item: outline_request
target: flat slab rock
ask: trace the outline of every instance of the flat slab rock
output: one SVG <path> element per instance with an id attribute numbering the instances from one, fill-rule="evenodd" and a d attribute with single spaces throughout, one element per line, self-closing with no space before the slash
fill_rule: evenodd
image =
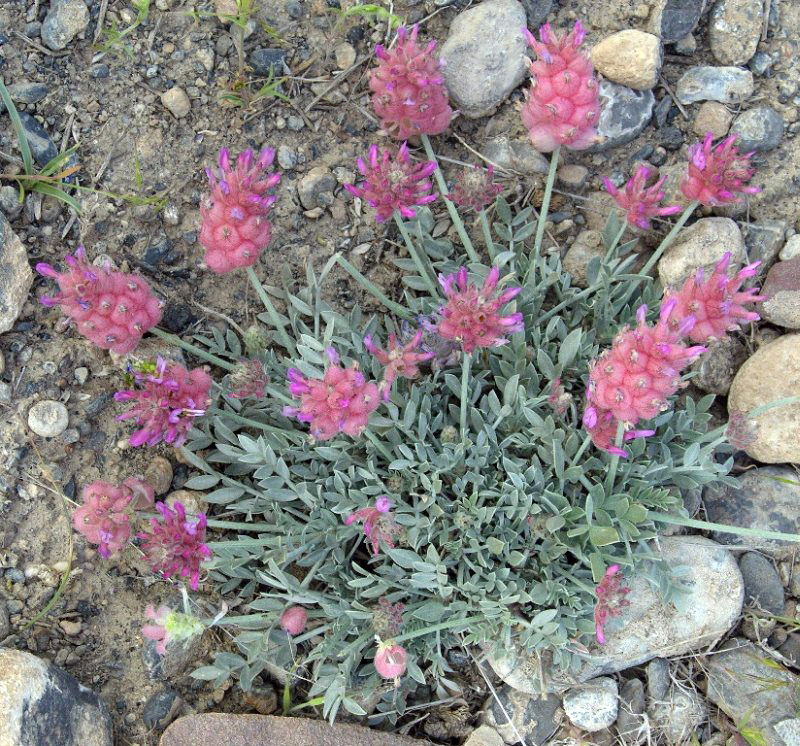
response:
<path id="1" fill-rule="evenodd" d="M 163 733 L 158 746 L 423 746 L 428 742 L 348 724 L 331 725 L 325 721 L 295 718 L 255 715 L 234 715 L 218 713 L 184 716 L 175 722 Z"/>
<path id="2" fill-rule="evenodd" d="M 33 274 L 29 264 L 26 250 L 19 238 L 13 231 L 5 216 L 0 211 L 0 334 L 12 328 L 21 311 L 33 281 Z"/>
<path id="3" fill-rule="evenodd" d="M 546 669 L 543 684 L 540 666 L 535 656 L 499 657 L 489 656 L 488 661 L 497 674 L 510 686 L 528 693 L 560 692 L 585 681 L 642 664 L 656 657 L 676 656 L 705 646 L 727 632 L 738 619 L 744 601 L 744 588 L 740 571 L 733 555 L 720 544 L 699 536 L 660 537 L 660 555 L 670 566 L 684 570 L 681 580 L 688 588 L 679 612 L 672 604 L 666 604 L 643 576 L 635 576 L 628 578 L 630 606 L 624 608 L 620 616 L 609 621 L 605 627 L 607 642 L 603 647 L 595 646 L 596 654 L 585 656 L 583 665 L 574 673 Z"/>

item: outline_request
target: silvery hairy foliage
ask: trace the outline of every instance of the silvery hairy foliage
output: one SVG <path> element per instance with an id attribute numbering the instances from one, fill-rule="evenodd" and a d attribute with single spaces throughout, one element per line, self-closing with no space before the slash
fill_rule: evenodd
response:
<path id="1" fill-rule="evenodd" d="M 403 274 L 405 315 L 366 313 L 357 305 L 346 315 L 323 299 L 324 282 L 342 259 L 334 256 L 318 275 L 309 267 L 305 287 L 266 288 L 272 297 L 285 303 L 285 315 L 258 317 L 272 330 L 272 345 L 258 352 L 271 381 L 262 400 L 218 396 L 217 412 L 200 421 L 184 451 L 201 474 L 190 479 L 187 488 L 214 489 L 206 497 L 235 528 L 217 535 L 211 574 L 221 593 L 235 600 L 237 615 L 227 617 L 238 652 L 223 652 L 197 675 L 220 682 L 233 675 L 245 690 L 263 670 L 301 685 L 299 697 L 318 701 L 330 720 L 342 709 L 361 716 L 378 704 L 373 721 L 401 716 L 416 685 L 427 684 L 439 698 L 458 691 L 447 653 L 452 648 L 541 651 L 552 654 L 555 666 L 575 667 L 580 650 L 592 649 L 594 588 L 608 565 L 618 562 L 627 574 L 645 571 L 668 596 L 679 588 L 658 566 L 646 544 L 659 530 L 654 513 L 682 514 L 680 491 L 727 478 L 732 459 L 717 457 L 726 445 L 708 427 L 712 395 L 695 402 L 690 396 L 652 422 L 656 435 L 627 443 L 628 459 L 617 459 L 594 448 L 580 422 L 589 364 L 646 301 L 656 311 L 661 292 L 652 279 L 633 273 L 632 243 L 618 246 L 623 226 L 612 216 L 604 234 L 608 255 L 589 264 L 589 289 L 574 288 L 556 253 L 530 257 L 531 208 L 514 215 L 501 197 L 496 204 L 495 247 L 505 285 L 524 285 L 516 308 L 524 314 L 525 329 L 504 345 L 475 353 L 465 381 L 460 353 L 442 352 L 415 380 L 397 379 L 388 404 L 381 404 L 363 435 L 313 443 L 303 425 L 281 413 L 292 400 L 285 385 L 287 367 L 298 367 L 305 376 L 321 377 L 326 366 L 325 348 L 335 347 L 346 366 L 355 360 L 368 378 L 379 379 L 381 368 L 363 345 L 365 333 L 384 341 L 389 331 L 407 335 L 423 317 L 434 319 L 443 298 L 431 298 L 411 259 L 395 260 Z M 371 663 L 375 650 L 373 619 L 380 598 L 405 605 L 403 628 L 393 638 L 409 652 L 409 670 L 397 688 L 378 677 Z M 344 518 L 387 494 L 402 532 L 395 545 L 372 557 L 358 525 L 345 526 Z M 465 258 L 448 240 L 432 238 L 433 218 L 426 208 L 406 225 L 430 272 L 456 272 Z M 308 631 L 292 639 L 277 626 L 283 609 L 300 603 L 309 611 Z M 237 336 L 218 332 L 197 341 L 219 356 L 236 360 L 244 353 Z M 470 279 L 482 283 L 490 267 L 471 263 Z M 275 321 L 289 333 L 291 350 L 279 346 Z M 556 378 L 565 389 L 556 407 L 550 398 Z M 466 408 L 466 433 L 459 429 L 462 408 Z"/>

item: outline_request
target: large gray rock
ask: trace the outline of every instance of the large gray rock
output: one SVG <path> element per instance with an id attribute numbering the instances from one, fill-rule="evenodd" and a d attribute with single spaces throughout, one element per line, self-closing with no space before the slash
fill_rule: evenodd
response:
<path id="1" fill-rule="evenodd" d="M 778 256 L 784 242 L 784 238 L 787 227 L 787 220 L 765 220 L 758 223 L 754 223 L 744 226 L 743 233 L 748 258 L 750 262 L 759 261 L 763 262 L 759 268 L 759 273 L 765 273 Z"/>
<path id="2" fill-rule="evenodd" d="M 764 320 L 788 329 L 800 329 L 800 256 L 793 259 L 776 263 L 770 269 L 762 288 L 762 294 L 767 296 L 767 300 L 763 301 L 759 308 L 759 312 Z"/>
<path id="3" fill-rule="evenodd" d="M 745 600 L 748 605 L 753 604 L 757 607 L 771 614 L 782 615 L 784 610 L 785 594 L 781 580 L 772 562 L 762 555 L 754 552 L 748 552 L 741 556 L 739 564 L 745 587 Z"/>
<path id="4" fill-rule="evenodd" d="M 651 119 L 655 99 L 651 90 L 635 90 L 603 79 L 598 88 L 601 105 L 601 112 L 597 128 L 598 134 L 602 141 L 588 149 L 589 152 L 602 152 L 629 143 L 643 131 Z"/>
<path id="5" fill-rule="evenodd" d="M 695 66 L 688 69 L 679 80 L 676 87 L 676 96 L 681 103 L 686 105 L 694 102 L 710 100 L 730 104 L 741 104 L 754 93 L 754 81 L 752 72 L 736 67 Z"/>
<path id="6" fill-rule="evenodd" d="M 746 413 L 754 409 L 789 397 L 800 396 L 800 334 L 795 333 L 782 336 L 770 343 L 759 348 L 739 369 L 731 386 L 728 401 L 728 412 Z M 773 407 L 751 419 L 754 438 L 743 449 L 755 460 L 767 463 L 791 463 L 800 464 L 800 402 Z"/>
<path id="7" fill-rule="evenodd" d="M 725 65 L 744 65 L 752 58 L 756 51 L 763 26 L 764 16 L 764 7 L 763 0 L 719 0 L 713 7 L 709 16 L 708 37 L 712 53 L 719 63 Z"/>
<path id="8" fill-rule="evenodd" d="M 608 36 L 593 47 L 591 51 L 592 60 L 597 71 L 612 82 L 638 90 L 648 90 L 654 87 L 658 79 L 663 59 L 661 41 L 657 36 L 635 29 L 626 29 Z"/>
<path id="9" fill-rule="evenodd" d="M 0 745 L 9 746 L 112 746 L 112 721 L 106 706 L 94 692 L 82 686 L 71 676 L 56 666 L 50 665 L 30 653 L 0 647 Z"/>
<path id="10" fill-rule="evenodd" d="M 498 732 L 506 743 L 515 744 L 522 740 L 531 744 L 543 744 L 551 737 L 558 727 L 557 713 L 561 704 L 560 698 L 554 694 L 544 697 L 518 691 L 511 687 L 505 686 L 497 689 L 497 696 L 490 697 L 484 705 L 483 721 Z"/>
<path id="11" fill-rule="evenodd" d="M 503 136 L 488 140 L 482 148 L 483 155 L 491 162 L 501 169 L 508 171 L 516 171 L 524 175 L 547 174 L 549 166 L 548 160 L 538 151 L 534 148 L 530 141 L 512 140 Z"/>
<path id="12" fill-rule="evenodd" d="M 691 367 L 697 374 L 692 383 L 704 391 L 726 396 L 738 369 L 747 357 L 747 353 L 745 347 L 739 339 L 732 335 L 728 335 L 707 344 L 707 351 L 701 355 Z"/>
<path id="13" fill-rule="evenodd" d="M 674 605 L 666 603 L 641 574 L 625 579 L 632 591 L 628 595 L 632 605 L 622 608 L 620 616 L 610 620 L 606 626 L 606 644 L 585 655 L 578 670 L 568 672 L 554 668 L 546 660 L 544 677 L 537 656 L 520 654 L 515 655 L 489 654 L 488 661 L 496 672 L 508 685 L 525 692 L 540 695 L 542 691 L 562 691 L 593 678 L 623 670 L 646 662 L 657 656 L 681 655 L 691 650 L 703 647 L 725 633 L 738 620 L 744 597 L 742 578 L 734 557 L 721 545 L 701 536 L 672 536 L 659 539 L 660 549 L 653 549 L 670 567 L 681 567 L 681 578 L 686 587 L 680 612 Z"/>
<path id="14" fill-rule="evenodd" d="M 563 700 L 564 711 L 571 723 L 585 731 L 594 733 L 610 727 L 616 721 L 618 712 L 618 687 L 616 679 L 609 677 L 599 677 L 588 682 L 584 685 L 572 689 L 565 693 Z"/>
<path id="15" fill-rule="evenodd" d="M 443 71 L 446 85 L 452 101 L 463 115 L 469 118 L 478 118 L 491 114 L 522 81 L 526 74 L 525 58 L 527 45 L 521 31 L 526 24 L 526 12 L 518 0 L 486 0 L 480 4 L 461 13 L 451 23 L 449 36 L 440 50 L 444 63 Z"/>
<path id="16" fill-rule="evenodd" d="M 0 212 L 0 334 L 12 328 L 21 311 L 33 281 L 33 274 L 29 264 L 26 249 L 11 227 L 4 215 Z"/>
<path id="17" fill-rule="evenodd" d="M 778 146 L 784 133 L 785 126 L 782 116 L 770 106 L 762 105 L 741 113 L 734 121 L 730 129 L 730 134 L 735 134 L 739 137 L 736 144 L 741 152 L 758 151 L 768 151 Z"/>
<path id="18" fill-rule="evenodd" d="M 708 714 L 707 705 L 701 696 L 693 689 L 672 687 L 663 700 L 651 703 L 648 713 L 655 729 L 663 734 L 668 744 L 687 744 L 690 734 L 694 733 L 697 727 L 706 721 Z"/>
<path id="19" fill-rule="evenodd" d="M 89 12 L 83 0 L 51 0 L 49 11 L 42 25 L 41 34 L 42 39 L 46 46 L 55 51 L 63 50 L 73 39 L 76 35 L 84 31 L 87 27 L 90 19 Z"/>
<path id="20" fill-rule="evenodd" d="M 712 522 L 742 527 L 788 533 L 800 534 L 800 513 L 797 508 L 800 503 L 800 488 L 795 470 L 785 466 L 768 466 L 748 471 L 739 478 L 739 487 L 735 488 L 724 485 L 707 485 L 703 494 L 708 519 Z M 714 538 L 724 544 L 743 545 L 756 550 L 765 551 L 790 550 L 796 545 L 783 541 L 752 536 L 741 536 L 730 533 L 714 532 Z"/>
<path id="21" fill-rule="evenodd" d="M 619 737 L 625 746 L 636 746 L 644 740 L 648 731 L 648 727 L 645 723 L 645 706 L 644 685 L 640 679 L 635 678 L 626 682 L 620 691 L 619 711 L 616 724 Z"/>
<path id="22" fill-rule="evenodd" d="M 788 741 L 779 735 L 776 726 L 783 721 L 794 718 L 796 714 L 796 694 L 800 679 L 779 665 L 769 665 L 774 663 L 762 649 L 741 638 L 735 638 L 725 643 L 720 650 L 706 659 L 707 683 L 707 697 L 735 722 L 739 722 L 746 717 L 749 728 L 759 731 L 769 746 L 788 746 L 797 742 Z"/>
<path id="23" fill-rule="evenodd" d="M 700 19 L 706 4 L 705 0 L 655 0 L 651 7 L 649 30 L 654 34 L 661 37 L 663 43 L 673 43 L 684 39 L 694 30 Z"/>
<path id="24" fill-rule="evenodd" d="M 732 219 L 724 217 L 712 217 L 701 219 L 679 233 L 675 241 L 666 251 L 658 263 L 658 276 L 663 286 L 677 288 L 700 267 L 703 267 L 710 272 L 726 252 L 731 252 L 731 272 L 735 272 L 746 260 L 745 245 L 740 229 Z"/>

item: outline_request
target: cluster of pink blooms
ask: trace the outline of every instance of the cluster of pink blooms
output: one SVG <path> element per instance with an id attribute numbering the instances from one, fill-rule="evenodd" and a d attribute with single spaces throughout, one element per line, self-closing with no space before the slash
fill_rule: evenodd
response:
<path id="1" fill-rule="evenodd" d="M 290 394 L 301 401 L 297 407 L 284 407 L 283 414 L 310 424 L 310 434 L 317 441 L 330 439 L 340 432 L 350 436 L 357 436 L 366 428 L 370 415 L 380 404 L 380 396 L 377 383 L 367 381 L 355 362 L 349 367 L 341 366 L 336 350 L 328 349 L 327 354 L 331 364 L 327 367 L 322 379 L 306 378 L 298 369 L 290 368 L 287 373 Z"/>
<path id="2" fill-rule="evenodd" d="M 134 512 L 152 506 L 154 499 L 154 492 L 148 483 L 140 479 L 131 477 L 125 480 L 121 486 L 115 486 L 103 481 L 95 481 L 85 486 L 82 492 L 82 504 L 73 512 L 73 525 L 90 543 L 97 544 L 100 556 L 107 559 L 122 548 L 131 536 L 131 518 Z"/>
<path id="3" fill-rule="evenodd" d="M 493 181 L 494 171 L 493 166 L 489 165 L 486 170 L 475 166 L 467 167 L 461 170 L 453 187 L 449 194 L 449 200 L 458 205 L 479 212 L 495 201 L 496 197 L 503 191 L 503 186 Z"/>
<path id="4" fill-rule="evenodd" d="M 349 526 L 357 522 L 363 522 L 363 530 L 371 549 L 371 553 L 375 556 L 379 554 L 381 541 L 389 548 L 394 548 L 394 541 L 400 529 L 391 515 L 392 502 L 387 496 L 381 496 L 376 499 L 375 505 L 360 509 L 345 518 L 345 524 Z"/>
<path id="5" fill-rule="evenodd" d="M 440 318 L 437 327 L 438 334 L 445 339 L 458 341 L 465 352 L 470 353 L 476 349 L 502 345 L 507 342 L 506 335 L 523 330 L 523 316 L 518 311 L 507 315 L 500 314 L 500 309 L 520 293 L 522 288 L 509 288 L 496 297 L 492 298 L 499 280 L 499 268 L 493 265 L 481 289 L 468 283 L 467 267 L 461 267 L 458 273 L 446 276 L 440 274 L 439 281 L 448 300 L 439 312 Z"/>
<path id="6" fill-rule="evenodd" d="M 179 364 L 158 358 L 155 374 L 150 373 L 134 372 L 137 387 L 116 392 L 115 397 L 116 401 L 133 402 L 132 408 L 116 418 L 120 420 L 133 419 L 140 428 L 131 435 L 129 443 L 133 446 L 147 445 L 152 447 L 162 441 L 178 447 L 184 443 L 192 426 L 192 419 L 203 415 L 210 401 L 209 392 L 213 380 L 204 370 L 199 368 L 188 371 Z"/>
<path id="7" fill-rule="evenodd" d="M 603 179 L 606 190 L 613 196 L 616 202 L 626 213 L 628 223 L 634 225 L 643 230 L 650 230 L 652 218 L 667 216 L 680 212 L 682 208 L 678 205 L 663 207 L 660 204 L 666 194 L 661 188 L 667 177 L 663 176 L 650 187 L 646 186 L 652 172 L 645 166 L 639 166 L 633 178 L 629 180 L 622 191 L 618 190 L 608 177 Z"/>
<path id="8" fill-rule="evenodd" d="M 229 150 L 223 147 L 218 155 L 219 173 L 215 174 L 209 167 L 206 171 L 212 195 L 206 197 L 201 205 L 202 225 L 198 240 L 206 248 L 205 263 L 215 273 L 225 273 L 237 268 L 247 267 L 256 263 L 261 252 L 271 241 L 272 227 L 267 215 L 277 197 L 267 193 L 280 182 L 280 173 L 267 173 L 276 153 L 272 148 L 264 148 L 256 159 L 253 151 L 249 149 L 240 154 L 234 168 L 231 164 Z"/>
<path id="9" fill-rule="evenodd" d="M 388 135 L 399 140 L 422 134 L 434 135 L 445 131 L 453 115 L 441 70 L 441 62 L 433 55 L 437 42 L 431 41 L 424 48 L 417 43 L 418 28 L 415 24 L 410 33 L 402 26 L 397 32 L 397 43 L 393 49 L 388 50 L 379 44 L 374 48 L 378 66 L 369 72 L 369 87 L 373 94 L 372 107 L 381 120 L 381 125 Z"/>
<path id="10" fill-rule="evenodd" d="M 241 360 L 229 376 L 230 396 L 234 398 L 263 398 L 269 381 L 263 365 L 259 360 L 255 359 Z"/>
<path id="11" fill-rule="evenodd" d="M 749 161 L 753 153 L 741 155 L 735 145 L 737 135 L 731 135 L 713 147 L 713 133 L 708 132 L 702 143 L 696 143 L 689 148 L 689 160 L 688 175 L 680 186 L 684 196 L 708 206 L 726 205 L 740 201 L 740 193 L 752 194 L 760 192 L 759 187 L 745 185 L 755 173 Z"/>
<path id="12" fill-rule="evenodd" d="M 757 320 L 759 315 L 745 308 L 744 304 L 763 300 L 755 288 L 740 290 L 742 283 L 755 274 L 758 262 L 747 266 L 730 279 L 726 273 L 732 255 L 726 253 L 707 279 L 702 269 L 687 280 L 680 291 L 666 291 L 661 307 L 659 320 L 655 326 L 645 324 L 646 306 L 637 311 L 638 326 L 634 329 L 624 329 L 616 339 L 612 347 L 595 360 L 590 371 L 587 393 L 587 405 L 582 422 L 598 448 L 623 457 L 626 453 L 614 445 L 618 423 L 624 423 L 626 440 L 651 435 L 653 430 L 631 430 L 640 420 L 650 419 L 668 408 L 668 399 L 681 385 L 681 371 L 706 349 L 702 346 L 685 347 L 684 340 L 705 343 L 739 327 L 739 323 Z"/>
<path id="13" fill-rule="evenodd" d="M 286 609 L 281 616 L 280 621 L 281 628 L 291 636 L 296 636 L 302 633 L 305 629 L 307 621 L 307 611 L 302 606 L 293 606 Z"/>
<path id="14" fill-rule="evenodd" d="M 209 547 L 204 544 L 207 521 L 205 514 L 200 513 L 196 518 L 188 518 L 183 504 L 176 501 L 172 508 L 161 501 L 155 505 L 162 518 L 150 518 L 150 531 L 141 532 L 136 536 L 143 541 L 141 548 L 154 571 L 167 578 L 177 575 L 190 578 L 190 584 L 193 591 L 198 588 L 201 562 L 210 558 L 212 553 Z"/>
<path id="15" fill-rule="evenodd" d="M 623 578 L 620 572 L 620 566 L 615 564 L 608 567 L 602 580 L 595 590 L 597 600 L 594 612 L 596 639 L 601 645 L 606 642 L 604 626 L 609 618 L 620 616 L 622 608 L 630 605 L 630 601 L 626 598 L 631 589 L 622 585 Z"/>
<path id="16" fill-rule="evenodd" d="M 390 218 L 397 212 L 404 217 L 414 217 L 416 213 L 414 207 L 432 203 L 436 198 L 436 194 L 431 194 L 432 184 L 429 177 L 438 168 L 434 161 L 415 164 L 411 161 L 407 143 L 403 143 L 395 155 L 388 150 L 379 151 L 377 146 L 373 144 L 369 147 L 367 163 L 361 158 L 357 159 L 357 167 L 365 179 L 361 186 L 346 184 L 345 188 L 354 195 L 364 200 L 368 205 L 376 210 L 376 222 L 382 222 Z"/>
<path id="17" fill-rule="evenodd" d="M 366 348 L 378 361 L 381 365 L 385 366 L 383 379 L 379 387 L 383 394 L 384 401 L 389 401 L 392 385 L 398 376 L 408 379 L 413 379 L 419 376 L 419 364 L 431 359 L 434 353 L 429 351 L 423 353 L 418 351 L 424 332 L 420 329 L 415 334 L 410 341 L 403 345 L 399 343 L 395 334 L 390 334 L 388 340 L 388 350 L 384 350 L 376 344 L 370 335 L 365 336 L 363 341 Z"/>
<path id="18" fill-rule="evenodd" d="M 42 296 L 40 300 L 46 306 L 59 305 L 63 314 L 75 323 L 79 332 L 99 347 L 120 354 L 129 353 L 137 346 L 144 333 L 158 323 L 161 318 L 161 302 L 156 298 L 147 282 L 139 276 L 90 265 L 83 246 L 78 246 L 74 255 L 67 255 L 64 259 L 69 268 L 63 272 L 56 271 L 50 264 L 38 263 L 35 268 L 39 274 L 55 279 L 61 292 L 55 296 Z"/>
<path id="19" fill-rule="evenodd" d="M 600 115 L 598 85 L 592 64 L 586 52 L 582 47 L 586 31 L 577 20 L 574 29 L 560 39 L 547 23 L 540 28 L 540 42 L 525 28 L 524 32 L 527 42 L 536 54 L 537 59 L 530 64 L 532 83 L 529 95 L 522 109 L 522 118 L 534 147 L 541 152 L 550 152 L 561 146 L 576 150 L 586 149 L 597 141 L 597 125 Z"/>

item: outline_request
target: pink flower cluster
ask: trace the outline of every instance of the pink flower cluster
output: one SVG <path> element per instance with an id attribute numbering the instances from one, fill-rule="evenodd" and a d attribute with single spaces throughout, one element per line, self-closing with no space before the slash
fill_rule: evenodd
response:
<path id="1" fill-rule="evenodd" d="M 496 197 L 503 191 L 503 185 L 493 181 L 494 169 L 490 164 L 486 170 L 475 166 L 465 168 L 460 171 L 455 184 L 449 194 L 449 199 L 454 203 L 463 207 L 472 209 L 479 212 L 495 201 Z"/>
<path id="2" fill-rule="evenodd" d="M 249 149 L 240 154 L 234 169 L 230 161 L 230 154 L 227 148 L 223 148 L 218 155 L 219 173 L 215 174 L 210 168 L 206 169 L 212 195 L 205 197 L 200 209 L 203 220 L 199 238 L 200 243 L 206 248 L 205 263 L 215 273 L 225 273 L 237 268 L 248 267 L 256 263 L 261 252 L 271 242 L 272 227 L 267 215 L 277 197 L 267 193 L 279 183 L 281 174 L 266 172 L 274 160 L 275 152 L 272 148 L 263 148 L 256 160 L 253 151 Z"/>
<path id="3" fill-rule="evenodd" d="M 367 426 L 370 414 L 379 406 L 380 398 L 377 384 L 366 379 L 355 363 L 350 367 L 339 365 L 339 356 L 332 348 L 327 353 L 331 363 L 327 368 L 322 379 L 310 379 L 294 368 L 288 369 L 289 389 L 292 396 L 300 400 L 299 407 L 284 407 L 284 416 L 296 417 L 299 421 L 310 423 L 310 435 L 316 440 L 328 440 L 340 432 L 353 437 L 359 435 Z"/>
<path id="4" fill-rule="evenodd" d="M 345 524 L 349 526 L 354 523 L 363 521 L 363 527 L 364 533 L 371 546 L 371 553 L 375 555 L 379 554 L 381 541 L 389 548 L 394 548 L 394 540 L 399 532 L 399 528 L 390 513 L 392 506 L 391 500 L 386 495 L 377 498 L 374 506 L 361 509 L 346 517 Z"/>
<path id="5" fill-rule="evenodd" d="M 134 511 L 144 509 L 152 505 L 154 500 L 154 492 L 148 483 L 136 478 L 128 478 L 118 487 L 103 481 L 95 481 L 85 486 L 82 492 L 82 504 L 73 512 L 73 525 L 90 543 L 97 544 L 100 556 L 106 559 L 118 551 L 127 543 L 131 533 L 131 517 Z"/>
<path id="6" fill-rule="evenodd" d="M 417 352 L 423 337 L 423 330 L 418 330 L 411 340 L 404 345 L 399 343 L 395 334 L 390 334 L 388 340 L 388 350 L 384 350 L 376 344 L 370 335 L 365 336 L 363 341 L 366 348 L 385 368 L 382 382 L 379 386 L 385 401 L 389 401 L 392 385 L 398 376 L 409 379 L 415 379 L 419 374 L 419 364 L 432 358 L 434 352 Z"/>
<path id="7" fill-rule="evenodd" d="M 602 580 L 595 590 L 597 601 L 594 612 L 594 616 L 597 641 L 601 644 L 606 642 L 604 626 L 609 618 L 620 616 L 622 608 L 630 605 L 630 601 L 626 597 L 630 592 L 630 588 L 622 586 L 623 577 L 620 572 L 620 566 L 615 564 L 608 567 Z"/>
<path id="8" fill-rule="evenodd" d="M 307 621 L 307 612 L 302 606 L 293 606 L 286 609 L 281 616 L 280 621 L 281 628 L 291 636 L 296 636 L 302 633 L 305 629 Z"/>
<path id="9" fill-rule="evenodd" d="M 377 672 L 382 678 L 392 680 L 397 684 L 406 671 L 408 663 L 408 655 L 405 648 L 391 641 L 379 642 L 374 661 L 374 665 Z"/>
<path id="10" fill-rule="evenodd" d="M 440 309 L 440 319 L 437 325 L 438 334 L 445 339 L 458 341 L 465 352 L 470 353 L 476 349 L 501 345 L 507 342 L 506 335 L 521 331 L 523 327 L 522 313 L 517 312 L 506 315 L 500 314 L 500 308 L 521 293 L 521 288 L 511 288 L 492 298 L 499 280 L 499 269 L 495 265 L 490 271 L 481 289 L 468 283 L 467 267 L 461 267 L 458 273 L 447 276 L 440 275 L 439 280 L 448 302 Z"/>
<path id="11" fill-rule="evenodd" d="M 415 207 L 431 203 L 436 199 L 436 195 L 431 193 L 432 185 L 429 177 L 437 168 L 436 162 L 432 161 L 416 164 L 411 162 L 407 143 L 403 143 L 394 157 L 388 149 L 380 152 L 375 144 L 369 147 L 367 163 L 361 158 L 357 159 L 357 166 L 365 180 L 360 187 L 345 183 L 345 188 L 354 195 L 364 200 L 368 205 L 376 210 L 376 221 L 380 223 L 392 217 L 397 210 L 403 217 L 415 217 Z"/>
<path id="12" fill-rule="evenodd" d="M 645 166 L 640 166 L 633 177 L 627 183 L 623 191 L 619 191 L 607 177 L 602 180 L 607 191 L 612 195 L 616 202 L 626 213 L 628 223 L 644 230 L 650 230 L 652 218 L 671 215 L 681 211 L 681 207 L 677 205 L 661 207 L 660 204 L 666 194 L 661 189 L 667 177 L 663 176 L 651 186 L 647 188 L 647 182 L 650 177 L 651 171 Z"/>
<path id="13" fill-rule="evenodd" d="M 176 574 L 182 577 L 189 577 L 191 588 L 197 590 L 199 583 L 200 563 L 212 556 L 210 548 L 204 544 L 207 521 L 205 514 L 200 514 L 195 518 L 187 518 L 184 506 L 177 501 L 172 508 L 160 501 L 155 506 L 162 518 L 150 518 L 150 531 L 141 532 L 137 536 L 143 542 L 141 547 L 154 572 L 159 573 L 165 577 L 171 577 Z"/>
<path id="14" fill-rule="evenodd" d="M 624 329 L 616 339 L 612 347 L 597 358 L 590 369 L 583 423 L 596 447 L 620 456 L 627 454 L 614 445 L 618 423 L 624 423 L 624 441 L 653 434 L 653 430 L 631 430 L 640 420 L 649 419 L 668 408 L 668 399 L 681 385 L 681 371 L 706 349 L 702 346 L 685 347 L 684 340 L 704 343 L 738 327 L 739 323 L 759 319 L 758 315 L 746 309 L 744 304 L 764 300 L 755 289 L 740 290 L 742 283 L 755 274 L 758 263 L 747 266 L 730 279 L 726 274 L 731 255 L 726 253 L 708 279 L 700 269 L 678 292 L 667 290 L 661 305 L 659 320 L 653 327 L 646 324 L 646 306 L 641 307 L 637 313 L 638 326 L 634 329 Z"/>
<path id="15" fill-rule="evenodd" d="M 211 377 L 202 369 L 187 370 L 177 363 L 168 363 L 160 357 L 157 362 L 155 374 L 135 372 L 136 387 L 118 392 L 114 395 L 117 401 L 134 402 L 128 412 L 118 416 L 118 420 L 134 419 L 140 428 L 131 435 L 130 444 L 135 447 L 145 444 L 151 446 L 163 441 L 178 448 L 184 443 L 192 426 L 192 419 L 203 415 L 210 401 L 209 393 L 212 381 Z"/>
<path id="16" fill-rule="evenodd" d="M 437 42 L 431 41 L 424 48 L 417 43 L 418 26 L 414 26 L 410 33 L 402 26 L 397 32 L 397 43 L 393 49 L 388 50 L 379 44 L 374 48 L 378 66 L 369 72 L 369 87 L 373 93 L 371 105 L 381 120 L 382 128 L 393 138 L 403 140 L 416 135 L 426 134 L 430 135 L 439 134 L 447 128 L 453 115 L 441 71 L 441 63 L 433 54 Z"/>
<path id="17" fill-rule="evenodd" d="M 752 194 L 762 191 L 757 187 L 745 185 L 753 176 L 754 170 L 748 162 L 754 153 L 741 155 L 735 145 L 737 135 L 731 135 L 720 142 L 717 146 L 713 146 L 713 133 L 708 132 L 702 143 L 696 143 L 689 148 L 689 160 L 688 175 L 680 186 L 684 196 L 708 206 L 717 206 L 739 202 L 741 193 Z"/>
<path id="18" fill-rule="evenodd" d="M 584 150 L 597 141 L 596 126 L 600 116 L 598 86 L 591 61 L 582 47 L 586 32 L 578 20 L 573 30 L 559 39 L 548 23 L 540 27 L 540 42 L 525 28 L 523 32 L 528 43 L 538 58 L 530 64 L 532 83 L 529 95 L 522 109 L 522 118 L 534 147 L 541 152 L 551 152 L 561 145 L 574 150 Z"/>
<path id="19" fill-rule="evenodd" d="M 139 276 L 111 270 L 107 267 L 95 267 L 89 264 L 84 247 L 79 245 L 74 255 L 67 255 L 64 259 L 69 268 L 63 272 L 56 271 L 50 264 L 38 263 L 35 268 L 39 274 L 55 279 L 61 291 L 57 296 L 42 296 L 40 300 L 46 306 L 59 305 L 63 314 L 76 323 L 78 332 L 102 349 L 108 349 L 117 354 L 130 353 L 138 344 L 145 332 L 157 324 L 161 318 L 161 302 L 156 298 L 147 282 Z"/>

